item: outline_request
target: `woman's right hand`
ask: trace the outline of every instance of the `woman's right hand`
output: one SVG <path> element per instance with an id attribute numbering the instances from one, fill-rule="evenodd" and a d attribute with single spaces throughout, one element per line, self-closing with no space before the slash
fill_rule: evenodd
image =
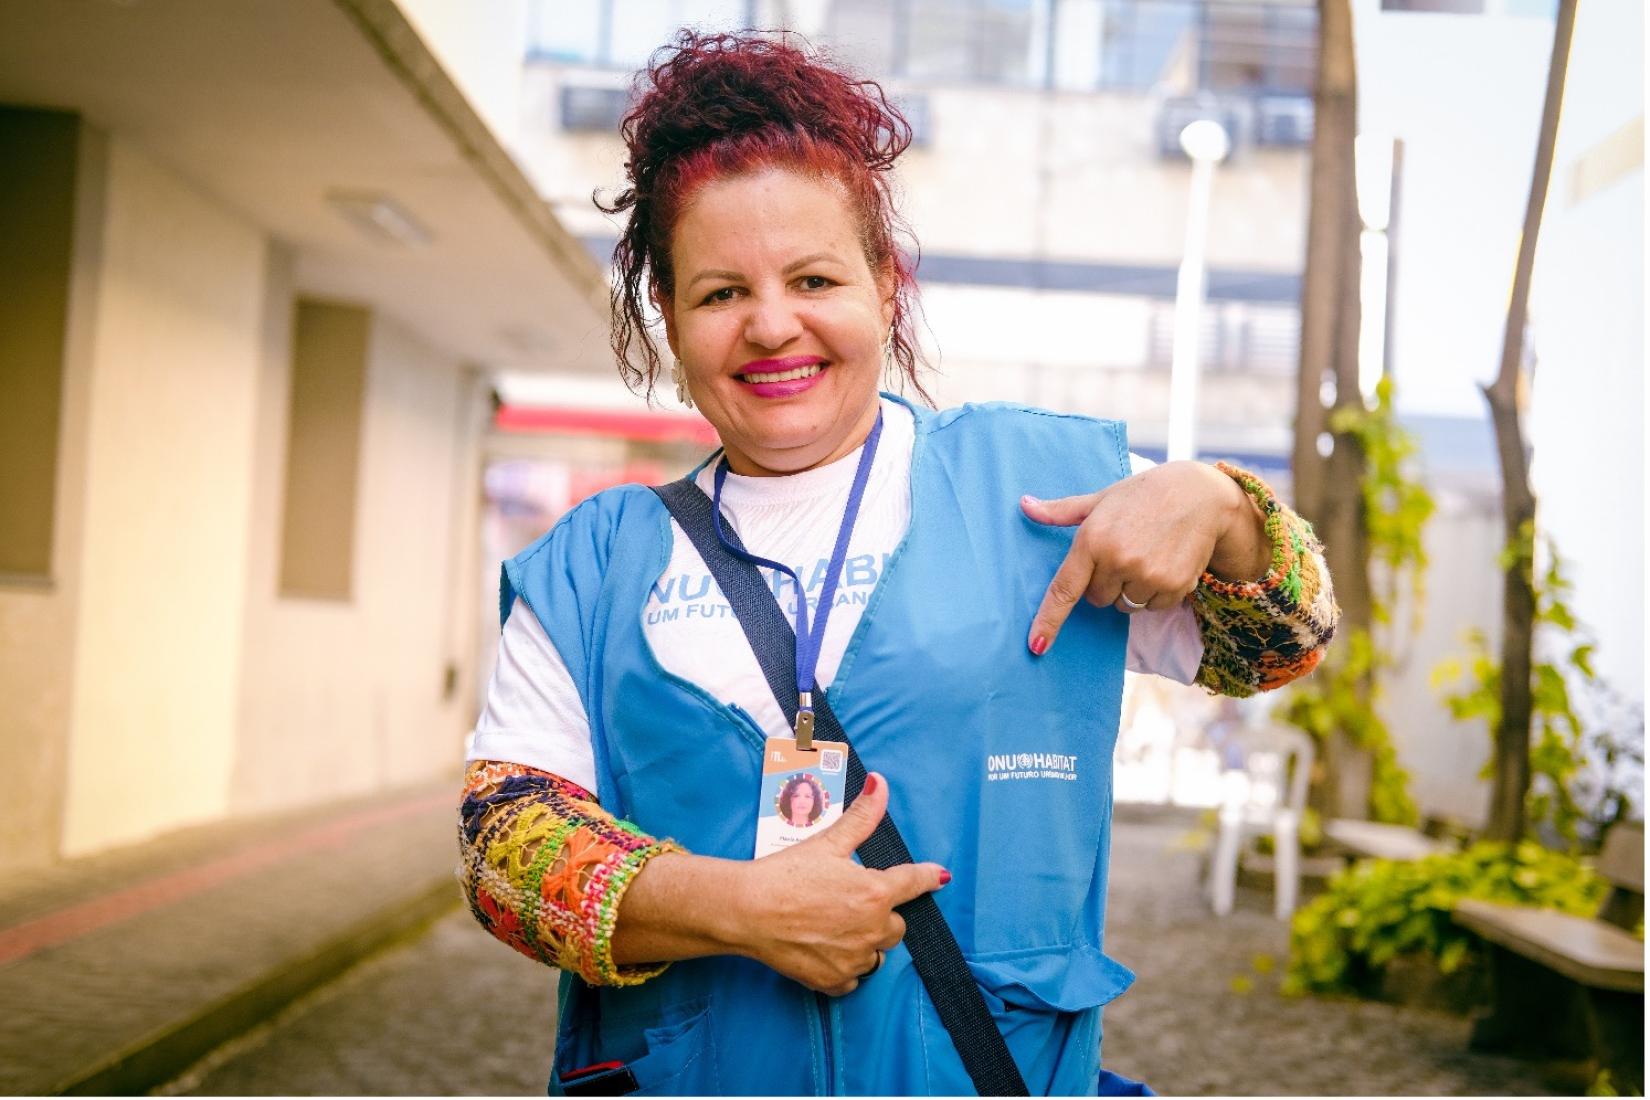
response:
<path id="1" fill-rule="evenodd" d="M 879 961 L 879 953 L 895 947 L 903 937 L 906 923 L 894 908 L 950 882 L 950 873 L 935 863 L 907 864 L 883 870 L 870 870 L 853 861 L 855 850 L 873 831 L 888 809 L 888 784 L 882 776 L 871 772 L 860 795 L 837 821 L 817 836 L 748 864 L 739 901 L 745 954 L 812 989 L 837 997 L 852 992 Z"/>

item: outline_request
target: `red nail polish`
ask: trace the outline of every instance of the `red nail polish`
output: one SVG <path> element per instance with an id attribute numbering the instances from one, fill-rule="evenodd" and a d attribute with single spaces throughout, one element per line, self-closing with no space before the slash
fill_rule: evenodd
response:
<path id="1" fill-rule="evenodd" d="M 940 885 L 942 886 L 946 885 L 951 881 L 953 877 L 949 871 L 941 869 L 940 878 Z"/>
<path id="2" fill-rule="evenodd" d="M 873 794 L 877 787 L 878 781 L 876 774 L 872 773 L 867 775 L 862 790 L 862 795 L 869 795 Z"/>
<path id="3" fill-rule="evenodd" d="M 1032 638 L 1029 648 L 1034 655 L 1040 656 L 1044 654 L 1049 646 L 1049 642 L 1046 636 L 1038 635 Z"/>

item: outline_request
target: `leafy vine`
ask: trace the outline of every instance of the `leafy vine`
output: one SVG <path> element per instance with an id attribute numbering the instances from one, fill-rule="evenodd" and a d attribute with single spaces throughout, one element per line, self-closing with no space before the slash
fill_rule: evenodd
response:
<path id="1" fill-rule="evenodd" d="M 1530 751 L 1531 784 L 1526 798 L 1527 819 L 1532 829 L 1544 827 L 1573 848 L 1583 844 L 1582 827 L 1596 836 L 1611 820 L 1598 821 L 1575 797 L 1579 778 L 1588 761 L 1587 735 L 1572 696 L 1572 681 L 1587 690 L 1604 691 L 1592 662 L 1595 644 L 1580 626 L 1566 599 L 1574 588 L 1566 574 L 1566 566 L 1551 539 L 1546 539 L 1546 566 L 1536 580 L 1534 525 L 1526 523 L 1500 556 L 1500 568 L 1520 567 L 1531 578 L 1540 647 L 1551 659 L 1537 659 L 1532 666 L 1532 741 Z M 1483 720 L 1492 738 L 1500 718 L 1501 667 L 1485 633 L 1475 628 L 1465 633 L 1466 656 L 1445 658 L 1432 669 L 1431 680 L 1457 721 Z M 1602 754 L 1633 753 L 1632 738 L 1621 740 L 1595 736 Z M 1612 819 L 1625 811 L 1629 800 L 1607 786 L 1601 795 L 1614 801 L 1603 811 Z M 1481 774 L 1488 778 L 1494 771 L 1494 752 Z M 1638 720 L 1638 742 L 1642 746 L 1642 719 Z"/>
<path id="2" fill-rule="evenodd" d="M 1425 525 L 1435 510 L 1435 502 L 1425 486 L 1410 474 L 1418 447 L 1415 437 L 1395 423 L 1392 378 L 1384 376 L 1377 385 L 1373 407 L 1356 406 L 1335 411 L 1330 418 L 1330 430 L 1356 438 L 1366 455 L 1362 484 L 1363 518 L 1375 574 L 1371 588 L 1371 615 L 1378 632 L 1356 629 L 1348 635 L 1338 658 L 1319 669 L 1315 676 L 1297 684 L 1276 713 L 1323 744 L 1336 729 L 1371 756 L 1370 812 L 1377 821 L 1414 825 L 1419 812 L 1409 793 L 1409 776 L 1399 763 L 1390 731 L 1378 713 L 1381 673 L 1394 665 L 1393 649 L 1398 637 L 1393 613 L 1406 586 L 1411 596 L 1410 634 L 1419 628 L 1424 598 L 1424 576 L 1428 561 L 1423 539 Z"/>

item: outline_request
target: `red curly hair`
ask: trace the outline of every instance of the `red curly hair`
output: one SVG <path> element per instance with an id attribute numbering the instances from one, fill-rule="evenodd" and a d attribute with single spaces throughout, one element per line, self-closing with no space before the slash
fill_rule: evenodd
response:
<path id="1" fill-rule="evenodd" d="M 905 379 L 926 400 L 917 370 L 922 356 L 913 331 L 916 291 L 913 261 L 898 244 L 910 240 L 910 256 L 916 256 L 915 242 L 896 210 L 888 171 L 911 142 L 912 129 L 876 81 L 858 80 L 786 40 L 749 32 L 704 34 L 686 28 L 637 75 L 637 101 L 622 122 L 628 185 L 609 204 L 596 197 L 596 205 L 610 215 L 629 211 L 629 220 L 613 254 L 612 348 L 626 385 L 651 395 L 661 366 L 646 312 L 649 296 L 668 299 L 675 289 L 670 244 L 675 223 L 695 189 L 709 180 L 780 166 L 839 181 L 857 218 L 865 257 L 872 271 L 889 271 L 895 279 L 890 354 Z"/>

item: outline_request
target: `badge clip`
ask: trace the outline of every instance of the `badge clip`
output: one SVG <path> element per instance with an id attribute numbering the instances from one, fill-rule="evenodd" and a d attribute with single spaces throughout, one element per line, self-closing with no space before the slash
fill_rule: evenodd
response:
<path id="1" fill-rule="evenodd" d="M 815 751 L 813 747 L 814 716 L 811 704 L 811 693 L 803 692 L 799 694 L 799 705 L 794 725 L 796 748 L 800 751 Z"/>

